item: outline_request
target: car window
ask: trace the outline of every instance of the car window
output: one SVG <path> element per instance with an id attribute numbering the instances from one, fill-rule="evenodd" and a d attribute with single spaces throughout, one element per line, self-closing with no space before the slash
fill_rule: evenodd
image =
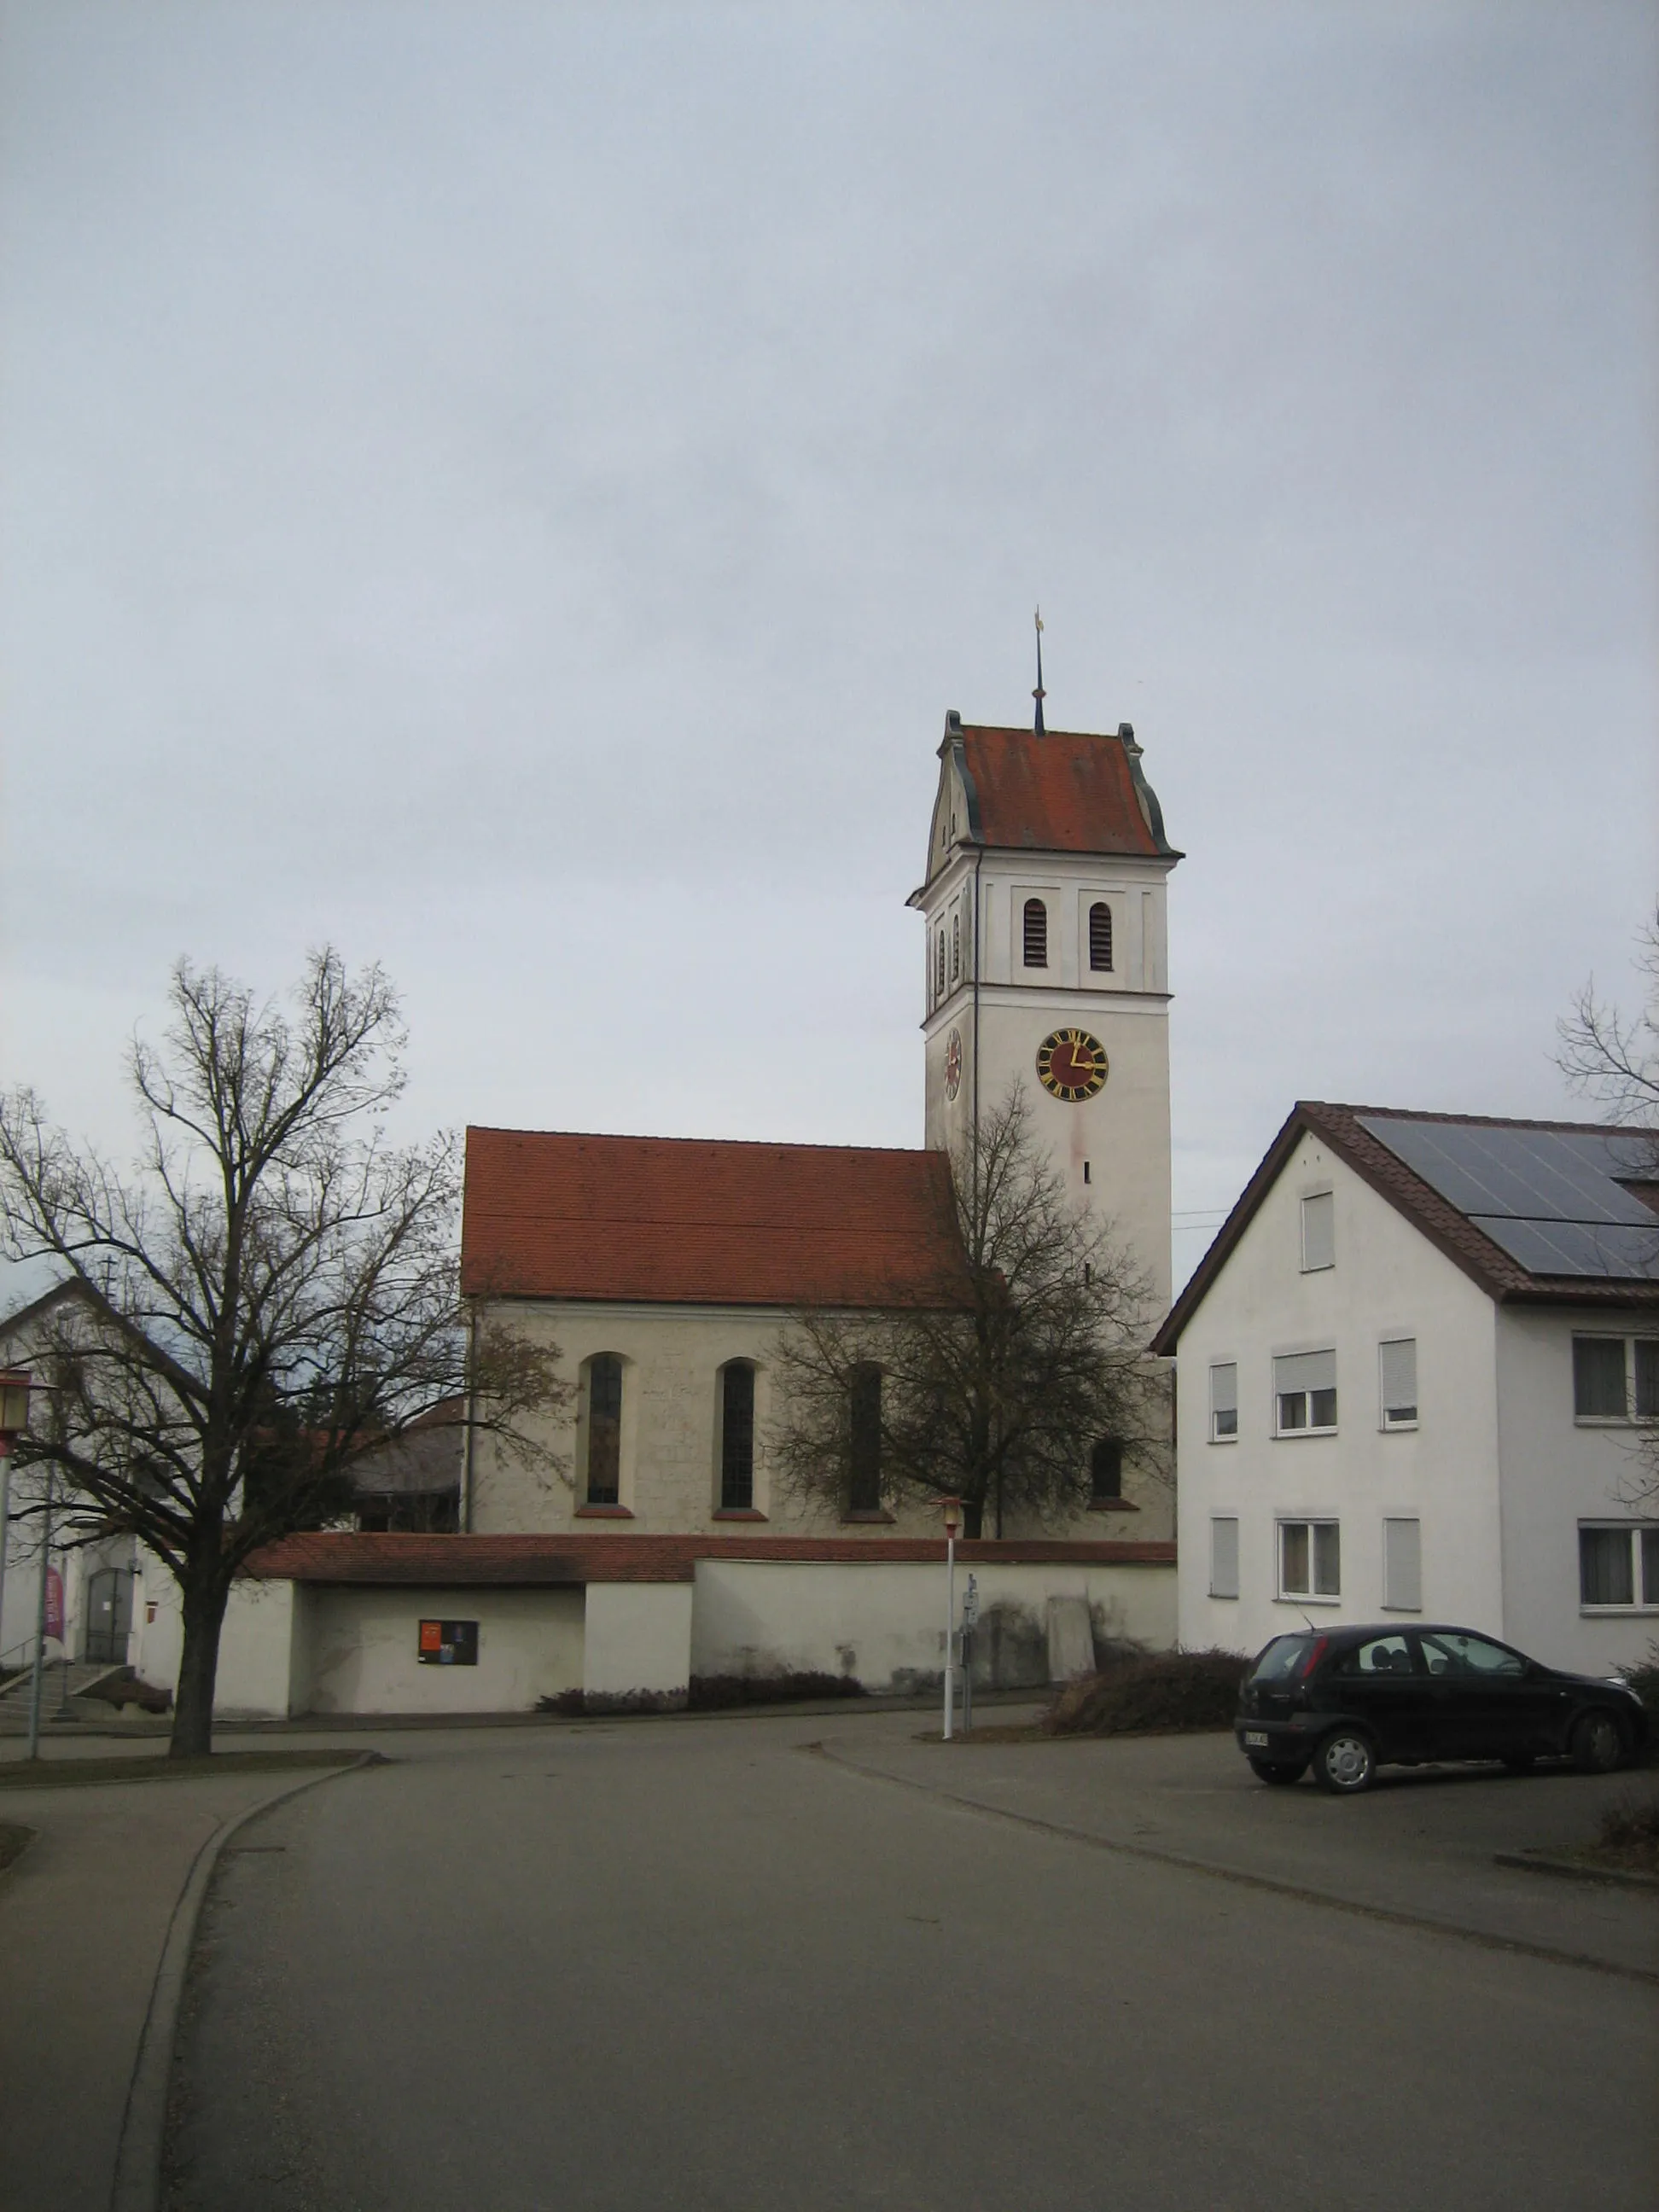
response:
<path id="1" fill-rule="evenodd" d="M 1287 1634 L 1274 1639 L 1259 1654 L 1250 1679 L 1260 1681 L 1287 1679 L 1292 1675 L 1312 1646 L 1314 1638 L 1300 1634 Z"/>
<path id="2" fill-rule="evenodd" d="M 1395 1674 L 1406 1675 L 1414 1672 L 1410 1646 L 1404 1634 L 1395 1634 L 1367 1641 L 1343 1655 L 1334 1671 L 1345 1677 L 1369 1677 Z"/>
<path id="3" fill-rule="evenodd" d="M 1525 1663 L 1520 1656 L 1495 1643 L 1472 1634 L 1444 1631 L 1423 1634 L 1421 1640 L 1425 1658 L 1431 1675 L 1457 1674 L 1519 1679 L 1525 1672 Z"/>

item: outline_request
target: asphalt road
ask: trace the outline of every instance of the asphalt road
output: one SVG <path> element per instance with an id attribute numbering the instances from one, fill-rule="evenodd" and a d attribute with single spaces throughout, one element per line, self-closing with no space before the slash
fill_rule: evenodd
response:
<path id="1" fill-rule="evenodd" d="M 1181 2212 L 1650 2210 L 1656 2200 L 1655 1984 L 1455 1934 L 1455 1852 L 1428 1868 L 1439 1928 L 1227 1879 L 1063 1833 L 1065 1793 L 1110 1794 L 1121 1747 L 1126 1803 L 1149 1789 L 1141 1747 L 1047 1746 L 928 1753 L 909 1715 L 851 1720 L 748 1718 L 387 1741 L 398 1763 L 349 1777 L 255 1821 L 227 1856 L 206 1916 L 175 2071 L 170 2212 L 827 2212 L 867 2207 L 939 2212 L 1042 2204 Z M 1162 1747 L 1189 1856 L 1206 1793 L 1217 1835 L 1248 1783 L 1224 1742 Z M 1582 1893 L 1610 1961 L 1650 1962 L 1647 1899 Z M 1494 1781 L 1419 1796 L 1419 1831 L 1468 1824 L 1480 1789 L 1525 1825 L 1528 1785 Z M 1385 1797 L 1341 1804 L 1274 1792 L 1273 1817 L 1364 1814 Z M 1514 1874 L 1553 1944 L 1555 1885 Z M 1024 1772 L 1053 1827 L 1011 1820 Z M 1000 1804 L 991 1816 L 934 1795 L 935 1784 Z M 1405 1847 L 1398 1820 L 1376 1848 L 1392 1865 Z"/>

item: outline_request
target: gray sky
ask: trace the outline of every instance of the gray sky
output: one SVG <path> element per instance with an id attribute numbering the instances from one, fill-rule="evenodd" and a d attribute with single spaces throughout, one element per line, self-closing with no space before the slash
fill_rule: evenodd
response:
<path id="1" fill-rule="evenodd" d="M 1554 1018 L 1587 972 L 1619 988 L 1656 882 L 1656 11 L 1641 4 L 851 6 L 50 4 L 0 9 L 3 514 L 3 1075 L 33 1082 L 70 1125 L 121 1143 L 118 1054 L 184 951 L 275 988 L 322 938 L 393 971 L 414 1028 L 408 1119 L 877 1143 L 921 1141 L 921 924 L 902 905 L 921 870 L 942 714 L 1022 721 L 1030 712 L 1031 605 L 1043 604 L 1051 726 L 1137 729 L 1182 864 L 1171 894 L 1176 1207 L 1224 1207 L 1297 1094 L 1528 1115 L 1574 1111 L 1550 1062 Z"/>

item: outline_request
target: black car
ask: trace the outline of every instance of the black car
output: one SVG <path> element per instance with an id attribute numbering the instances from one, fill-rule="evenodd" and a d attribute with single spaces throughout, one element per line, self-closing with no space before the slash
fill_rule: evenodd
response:
<path id="1" fill-rule="evenodd" d="M 1586 1771 L 1607 1772 L 1635 1756 L 1648 1741 L 1648 1717 L 1637 1694 L 1620 1681 L 1559 1673 L 1489 1638 L 1458 1627 L 1373 1625 L 1304 1630 L 1275 1637 L 1258 1656 L 1242 1685 L 1234 1734 L 1255 1774 L 1267 1784 L 1294 1784 L 1310 1768 L 1326 1790 L 1348 1795 L 1369 1788 L 1382 1764 L 1492 1759 L 1518 1772 L 1540 1758 L 1568 1757 Z"/>

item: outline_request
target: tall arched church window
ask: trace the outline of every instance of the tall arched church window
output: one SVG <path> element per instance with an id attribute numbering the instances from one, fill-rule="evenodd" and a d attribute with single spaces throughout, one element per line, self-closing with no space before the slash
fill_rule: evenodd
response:
<path id="1" fill-rule="evenodd" d="M 1104 902 L 1098 902 L 1091 905 L 1089 915 L 1089 951 L 1091 969 L 1097 971 L 1111 971 L 1114 964 L 1112 915 L 1109 905 Z"/>
<path id="2" fill-rule="evenodd" d="M 1040 898 L 1031 898 L 1024 903 L 1023 919 L 1023 946 L 1024 965 L 1028 968 L 1045 968 L 1048 964 L 1048 935 L 1046 904 Z"/>
<path id="3" fill-rule="evenodd" d="M 1091 1455 L 1091 1502 L 1101 1504 L 1120 1499 L 1122 1496 L 1123 1448 L 1121 1442 L 1115 1438 L 1102 1438 L 1094 1443 Z"/>
<path id="4" fill-rule="evenodd" d="M 619 1501 L 620 1443 L 623 1390 L 623 1363 L 617 1355 L 599 1352 L 588 1360 L 586 1370 L 586 1432 L 584 1501 L 591 1504 L 617 1504 Z"/>
<path id="5" fill-rule="evenodd" d="M 754 1505 L 755 1369 L 748 1361 L 733 1360 L 721 1369 L 721 1408 L 720 1507 L 723 1511 L 747 1511 Z"/>
<path id="6" fill-rule="evenodd" d="M 951 978 L 953 982 L 958 979 L 960 975 L 960 912 L 952 913 L 951 933 Z"/>
<path id="7" fill-rule="evenodd" d="M 872 1363 L 861 1363 L 853 1370 L 849 1384 L 849 1411 L 848 1511 L 854 1514 L 878 1512 L 881 1508 L 881 1369 Z"/>

